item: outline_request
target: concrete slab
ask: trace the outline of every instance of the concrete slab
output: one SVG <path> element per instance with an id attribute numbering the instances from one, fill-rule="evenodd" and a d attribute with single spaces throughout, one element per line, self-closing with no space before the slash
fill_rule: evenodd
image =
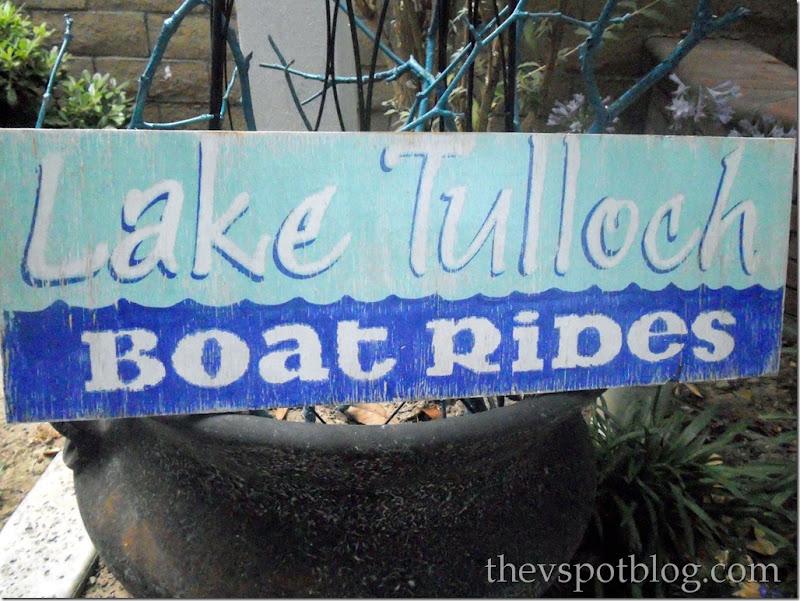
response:
<path id="1" fill-rule="evenodd" d="M 710 39 L 702 42 L 684 58 L 675 71 L 678 76 L 684 83 L 714 86 L 728 80 L 739 83 L 743 94 L 731 102 L 737 115 L 752 116 L 767 112 L 778 118 L 787 127 L 797 124 L 797 71 L 789 66 L 752 45 L 738 40 Z M 675 47 L 678 39 L 665 37 L 650 37 L 646 43 L 647 50 L 658 60 L 664 60 Z"/>
<path id="2" fill-rule="evenodd" d="M 60 452 L 12 515 L 0 533 L 0 598 L 69 598 L 75 595 L 85 580 L 96 556 L 95 549 L 84 528 L 79 512 L 73 486 L 72 472 L 64 463 Z"/>

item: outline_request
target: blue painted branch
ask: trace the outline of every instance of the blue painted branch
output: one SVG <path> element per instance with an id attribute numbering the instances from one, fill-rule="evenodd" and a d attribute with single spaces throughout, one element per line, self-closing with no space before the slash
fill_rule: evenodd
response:
<path id="1" fill-rule="evenodd" d="M 568 24 L 584 28 L 590 31 L 597 21 L 586 21 L 575 18 L 560 12 L 540 12 L 536 13 L 532 12 L 523 11 L 519 13 L 519 18 L 538 19 L 548 19 L 561 20 Z M 631 12 L 620 17 L 608 18 L 608 25 L 617 24 L 625 24 L 632 16 Z"/>
<path id="2" fill-rule="evenodd" d="M 136 94 L 136 99 L 133 104 L 133 113 L 128 129 L 140 129 L 144 123 L 144 105 L 153 82 L 153 77 L 172 37 L 185 17 L 197 7 L 207 2 L 205 0 L 186 0 L 169 18 L 165 19 L 160 32 L 156 41 L 156 45 L 139 80 L 139 88 Z"/>
<path id="3" fill-rule="evenodd" d="M 622 16 L 609 19 L 609 25 L 622 25 L 624 24 L 633 17 L 633 13 L 627 13 Z"/>
<path id="4" fill-rule="evenodd" d="M 559 12 L 541 12 L 537 13 L 524 11 L 519 11 L 519 17 L 528 19 L 537 20 L 548 18 L 565 21 L 568 24 L 588 29 L 592 28 L 593 22 L 580 20 L 569 16 Z"/>
<path id="5" fill-rule="evenodd" d="M 383 42 L 379 42 L 379 47 L 382 52 L 398 66 L 405 64 L 405 62 L 389 49 Z M 355 16 L 355 24 L 371 41 L 375 42 L 376 36 L 374 32 L 372 32 L 370 28 L 364 24 L 362 20 Z M 340 0 L 339 7 L 347 14 L 347 8 L 343 0 Z"/>
<path id="6" fill-rule="evenodd" d="M 533 12 L 524 10 L 527 0 L 501 8 L 495 17 L 479 29 L 462 15 L 473 39 L 453 57 L 447 67 L 435 76 L 432 73 L 436 46 L 434 38 L 438 25 L 438 1 L 435 5 L 426 40 L 426 66 L 422 67 L 412 56 L 404 62 L 381 44 L 381 48 L 398 66 L 394 69 L 375 74 L 373 80 L 391 80 L 404 73 L 411 73 L 424 84 L 417 95 L 401 131 L 422 130 L 434 119 L 441 118 L 452 131 L 456 129 L 455 119 L 458 115 L 447 107 L 450 97 L 482 51 L 508 28 L 514 26 L 519 33 L 518 22 L 527 19 L 536 20 L 553 19 L 588 29 L 590 34 L 580 47 L 581 69 L 586 95 L 595 117 L 590 132 L 597 133 L 605 130 L 609 123 L 667 73 L 700 41 L 710 33 L 721 29 L 742 18 L 746 13 L 746 9 L 738 9 L 718 19 L 712 18 L 708 0 L 698 0 L 697 14 L 690 33 L 668 59 L 651 71 L 615 102 L 608 106 L 604 105 L 595 74 L 596 57 L 604 34 L 609 27 L 627 22 L 634 14 L 628 13 L 619 17 L 612 16 L 619 0 L 607 0 L 597 20 L 587 21 L 575 18 L 560 12 Z M 329 85 L 326 78 L 291 69 L 283 61 L 282 65 L 261 64 L 263 67 L 283 70 L 291 89 L 290 74 L 325 82 L 322 90 L 303 102 L 295 100 L 298 109 L 325 92 L 326 86 L 341 83 L 364 84 L 364 78 L 336 78 Z M 515 131 L 519 129 L 519 104 L 514 90 L 513 122 Z M 374 41 L 377 37 L 356 17 L 355 24 Z M 428 107 L 434 94 L 439 97 L 433 107 Z M 347 7 L 340 1 L 339 6 L 346 11 Z"/>
<path id="7" fill-rule="evenodd" d="M 519 18 L 510 26 L 509 33 L 509 39 L 507 83 L 505 85 L 505 111 L 506 115 L 505 119 L 506 131 L 519 131 L 520 126 L 517 78 L 517 68 L 520 62 L 521 37 L 523 28 L 516 25 Z M 524 0 L 515 0 L 517 7 L 524 4 Z"/>
<path id="8" fill-rule="evenodd" d="M 446 89 L 442 92 L 434 108 L 428 111 L 422 111 L 423 115 L 404 126 L 400 131 L 408 131 L 417 127 L 421 124 L 445 113 L 454 114 L 445 108 L 450 96 L 455 88 L 459 86 L 462 79 L 470 67 L 484 48 L 505 31 L 518 16 L 519 12 L 519 5 L 512 14 L 498 25 L 497 17 L 491 21 L 477 33 L 474 45 L 458 71 L 452 78 Z M 426 97 L 433 91 L 440 80 L 448 77 L 458 62 L 458 57 L 451 61 L 450 66 L 432 82 L 430 86 L 421 93 Z M 492 27 L 495 29 L 487 36 L 483 38 L 483 33 Z M 507 6 L 498 13 L 501 18 L 508 10 Z"/>
<path id="9" fill-rule="evenodd" d="M 484 48 L 513 24 L 527 15 L 533 15 L 533 18 L 547 18 L 559 13 L 529 13 L 521 9 L 525 5 L 520 2 L 507 18 L 499 22 L 497 17 L 501 18 L 512 9 L 507 6 L 502 9 L 495 18 L 478 31 L 474 31 L 475 41 L 470 50 L 470 46 L 465 47 L 451 62 L 447 69 L 434 80 L 428 89 L 423 90 L 422 94 L 429 93 L 443 79 L 447 78 L 468 50 L 468 55 L 455 75 L 450 79 L 450 83 L 441 95 L 435 107 L 437 112 L 446 111 L 445 106 L 449 100 L 450 96 Z M 430 120 L 434 114 L 432 109 L 414 121 L 416 123 L 425 119 Z M 407 131 L 412 128 L 408 122 L 400 131 Z M 492 28 L 495 28 L 487 36 L 483 34 Z"/>
<path id="10" fill-rule="evenodd" d="M 447 78 L 459 63 L 464 62 L 446 90 L 441 94 L 439 103 L 437 103 L 437 111 L 441 111 L 448 100 L 451 93 L 459 84 L 463 76 L 486 46 L 513 24 L 524 19 L 540 20 L 545 19 L 562 20 L 570 24 L 600 31 L 598 42 L 608 25 L 625 23 L 631 16 L 630 12 L 622 17 L 612 18 L 612 14 L 618 0 L 608 0 L 598 21 L 582 21 L 559 12 L 532 12 L 523 10 L 525 3 L 521 3 L 512 11 L 509 6 L 504 7 L 497 16 L 478 31 L 470 23 L 466 22 L 474 37 L 475 43 L 462 49 L 452 60 L 446 71 L 436 77 L 418 96 L 420 106 L 430 96 L 443 79 Z M 402 131 L 413 129 L 412 122 L 418 128 L 433 117 L 434 112 L 422 110 L 423 115 L 417 118 L 413 107 L 408 120 Z M 498 17 L 501 19 L 511 11 L 508 17 L 498 24 Z M 607 111 L 600 98 L 598 105 Z M 519 119 L 517 114 L 515 121 L 518 125 Z M 599 99 L 599 89 L 595 92 Z M 590 68 L 593 76 L 593 64 Z M 485 32 L 492 31 L 484 37 Z"/>
<path id="11" fill-rule="evenodd" d="M 223 96 L 220 111 L 220 119 L 224 118 L 228 108 L 230 94 L 235 83 L 238 71 L 238 67 L 235 67 L 230 81 L 227 87 Z"/>
<path id="12" fill-rule="evenodd" d="M 292 99 L 308 131 L 313 131 L 313 128 L 303 108 L 292 81 L 289 72 L 286 70 L 291 66 L 287 64 L 282 54 L 278 48 L 272 37 L 268 35 L 268 40 L 273 50 L 276 54 L 281 64 L 284 68 L 285 77 Z"/>
<path id="13" fill-rule="evenodd" d="M 330 87 L 341 84 L 357 84 L 358 78 L 354 76 L 338 76 L 333 78 L 322 75 L 309 73 L 294 69 L 288 65 L 269 63 L 260 63 L 259 66 L 273 70 L 277 70 L 306 79 L 326 83 Z M 411 70 L 410 65 L 406 64 L 386 71 L 376 73 L 374 77 L 376 81 L 390 81 Z M 362 76 L 362 81 L 366 83 L 370 76 Z M 317 92 L 312 98 L 316 98 L 321 92 Z"/>
<path id="14" fill-rule="evenodd" d="M 302 101 L 301 104 L 304 106 L 315 100 L 325 93 L 326 90 L 334 87 L 335 85 L 355 83 L 355 77 L 326 77 L 302 72 L 290 69 L 285 69 L 281 65 L 261 64 L 260 66 L 267 68 L 281 70 L 286 70 L 295 75 L 309 79 L 323 82 L 323 88 Z M 373 77 L 373 81 L 392 81 L 410 70 L 408 65 L 404 65 L 384 72 L 375 73 Z"/>
<path id="15" fill-rule="evenodd" d="M 618 0 L 607 0 L 598 18 L 592 25 L 589 35 L 581 47 L 580 53 L 581 63 L 581 72 L 584 84 L 587 100 L 593 111 L 594 115 L 593 129 L 595 127 L 600 131 L 604 131 L 609 122 L 609 112 L 603 101 L 598 85 L 594 69 L 596 61 L 596 56 L 604 34 L 609 25 L 613 12 L 616 7 Z"/>
<path id="16" fill-rule="evenodd" d="M 618 99 L 609 106 L 609 114 L 611 119 L 618 116 L 677 66 L 684 57 L 706 37 L 710 34 L 723 29 L 739 21 L 751 13 L 748 9 L 740 7 L 714 20 L 707 8 L 707 3 L 700 1 L 692 28 L 688 34 L 664 60 L 638 81 Z M 596 133 L 603 130 L 595 129 L 594 124 L 590 132 Z"/>
<path id="17" fill-rule="evenodd" d="M 433 119 L 440 118 L 447 120 L 447 122 L 452 123 L 456 117 L 462 116 L 447 109 L 438 108 L 435 106 L 426 113 L 403 127 L 400 131 L 411 131 L 426 123 L 430 123 Z"/>
<path id="18" fill-rule="evenodd" d="M 429 88 L 428 91 L 422 91 L 417 94 L 414 102 L 409 112 L 405 128 L 415 119 L 419 112 L 422 101 L 432 88 Z M 421 78 L 422 81 L 428 81 L 432 82 L 435 78 L 429 73 L 425 72 L 424 68 L 412 57 L 410 57 L 408 62 L 417 68 L 421 72 L 427 73 L 428 79 Z M 417 74 L 417 71 L 412 71 L 416 74 Z"/>
<path id="19" fill-rule="evenodd" d="M 54 85 L 56 77 L 67 48 L 73 36 L 71 32 L 71 27 L 73 20 L 68 14 L 64 16 L 66 24 L 62 44 L 58 53 L 46 87 L 41 106 L 39 111 L 35 128 L 38 129 L 42 128 L 44 122 L 45 116 L 52 98 L 52 89 Z"/>
<path id="20" fill-rule="evenodd" d="M 183 126 L 194 125 L 210 121 L 214 116 L 210 114 L 203 114 L 194 117 L 174 122 L 160 123 L 155 123 L 142 121 L 136 129 L 151 130 L 172 130 Z"/>
<path id="21" fill-rule="evenodd" d="M 252 104 L 252 97 L 249 76 L 249 68 L 253 53 L 251 52 L 245 57 L 242 52 L 235 31 L 229 27 L 228 30 L 228 44 L 234 59 L 239 75 L 242 109 L 245 122 L 247 129 L 251 131 L 256 131 L 256 124 Z"/>
<path id="22" fill-rule="evenodd" d="M 145 69 L 139 80 L 139 86 L 136 97 L 129 129 L 140 129 L 144 123 L 143 115 L 145 103 L 156 71 L 162 59 L 171 38 L 183 20 L 193 9 L 202 4 L 207 4 L 209 0 L 187 0 L 176 10 L 174 14 L 165 20 Z"/>
<path id="23" fill-rule="evenodd" d="M 440 11 L 440 1 L 435 1 L 433 10 L 429 27 L 426 34 L 425 69 L 427 73 L 433 73 L 433 69 L 435 48 L 435 36 L 438 26 Z M 420 102 L 419 109 L 423 114 L 427 113 L 427 109 L 431 95 L 435 92 L 436 88 L 435 84 L 432 84 L 427 91 L 422 94 Z M 421 132 L 426 124 L 424 122 L 418 124 L 415 129 Z"/>
<path id="24" fill-rule="evenodd" d="M 432 76 L 430 70 L 420 68 L 421 73 L 415 70 L 414 73 L 420 76 L 424 73 L 427 85 L 417 95 L 415 102 L 410 111 L 406 123 L 400 131 L 407 131 L 417 128 L 433 118 L 440 115 L 442 111 L 441 105 L 434 113 L 423 110 L 423 104 L 434 92 L 450 75 L 462 61 L 466 60 L 459 72 L 452 80 L 450 85 L 439 98 L 446 104 L 453 89 L 458 86 L 464 73 L 468 70 L 487 43 L 489 43 L 507 27 L 513 16 L 503 22 L 505 26 L 501 28 L 499 33 L 495 32 L 486 39 L 482 38 L 484 33 L 497 25 L 498 18 L 494 18 L 479 30 L 475 28 L 467 20 L 467 26 L 473 34 L 474 44 L 468 45 L 463 48 L 454 56 L 446 69 L 435 77 Z M 499 11 L 498 17 L 503 18 L 510 10 L 507 6 Z M 418 120 L 417 116 L 421 110 L 425 116 Z M 417 62 L 411 57 L 409 61 Z M 417 124 L 412 127 L 412 123 Z"/>
<path id="25" fill-rule="evenodd" d="M 158 124 L 145 122 L 143 118 L 144 107 L 156 72 L 171 39 L 185 17 L 194 9 L 201 5 L 208 5 L 210 0 L 186 0 L 170 17 L 165 20 L 145 69 L 139 80 L 139 86 L 134 104 L 132 117 L 128 129 L 151 129 L 166 130 L 207 121 L 214 117 L 207 114 L 175 122 Z M 227 41 L 238 72 L 242 96 L 241 99 L 243 112 L 246 125 L 249 130 L 255 130 L 256 126 L 252 106 L 251 91 L 249 81 L 249 63 L 253 53 L 244 58 L 234 30 L 228 27 Z"/>

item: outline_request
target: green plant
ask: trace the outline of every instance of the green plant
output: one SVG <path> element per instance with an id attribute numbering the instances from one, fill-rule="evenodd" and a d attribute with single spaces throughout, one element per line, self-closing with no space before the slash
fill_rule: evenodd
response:
<path id="1" fill-rule="evenodd" d="M 0 127 L 23 127 L 33 125 L 49 75 L 55 63 L 57 52 L 56 48 L 47 49 L 44 44 L 53 33 L 44 24 L 34 25 L 21 10 L 17 8 L 9 1 L 0 2 L 0 89 Z"/>
<path id="2" fill-rule="evenodd" d="M 44 46 L 54 32 L 44 24 L 36 25 L 9 0 L 4 0 L 0 5 L 0 127 L 33 127 L 35 123 L 49 77 L 55 65 L 58 49 L 54 47 L 48 49 Z M 54 92 L 54 102 L 50 104 L 45 123 L 48 127 L 69 128 L 97 128 L 120 127 L 130 119 L 132 101 L 125 96 L 127 82 L 119 84 L 108 75 L 83 73 L 79 78 L 63 76 L 70 56 L 66 54 L 56 75 L 57 83 Z"/>
<path id="3" fill-rule="evenodd" d="M 754 461 L 736 465 L 737 451 L 747 447 L 749 440 L 743 435 L 751 424 L 746 420 L 731 425 L 716 423 L 717 409 L 710 408 L 694 415 L 683 408 L 673 408 L 659 395 L 626 405 L 617 415 L 610 413 L 602 398 L 594 410 L 591 421 L 592 437 L 597 451 L 598 483 L 595 513 L 591 522 L 586 545 L 592 549 L 596 560 L 613 564 L 632 555 L 643 563 L 655 555 L 657 565 L 697 563 L 702 566 L 697 576 L 699 591 L 682 591 L 702 596 L 730 595 L 735 589 L 732 583 L 701 582 L 713 566 L 721 561 L 747 563 L 748 551 L 759 550 L 773 562 L 792 567 L 796 561 L 796 542 L 779 533 L 794 532 L 796 527 L 797 461 L 777 462 Z M 682 594 L 663 583 L 611 583 L 605 586 L 596 581 L 597 593 L 629 596 Z M 769 444 L 774 447 L 796 442 L 796 430 L 773 438 Z"/>
<path id="4" fill-rule="evenodd" d="M 85 70 L 79 78 L 69 76 L 60 82 L 55 109 L 45 121 L 48 126 L 60 128 L 117 128 L 123 126 L 130 117 L 132 99 L 128 98 L 125 92 L 128 82 L 119 84 L 108 74 L 102 75 L 98 73 L 92 74 Z"/>

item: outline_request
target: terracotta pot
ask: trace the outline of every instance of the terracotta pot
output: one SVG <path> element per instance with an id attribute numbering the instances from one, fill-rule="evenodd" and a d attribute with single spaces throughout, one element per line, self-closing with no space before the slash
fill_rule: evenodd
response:
<path id="1" fill-rule="evenodd" d="M 546 583 L 490 583 L 486 563 L 502 555 L 507 564 L 567 562 L 579 543 L 592 508 L 596 479 L 592 448 L 579 410 L 597 394 L 587 392 L 539 396 L 504 408 L 459 418 L 389 426 L 344 426 L 290 423 L 241 414 L 55 423 L 70 439 L 64 457 L 73 470 L 79 505 L 88 532 L 107 565 L 133 595 L 149 597 L 466 596 L 534 595 L 546 588 Z"/>

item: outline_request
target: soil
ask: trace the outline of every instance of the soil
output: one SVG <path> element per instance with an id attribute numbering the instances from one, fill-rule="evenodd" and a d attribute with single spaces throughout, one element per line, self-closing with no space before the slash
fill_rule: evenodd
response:
<path id="1" fill-rule="evenodd" d="M 50 462 L 63 447 L 65 440 L 49 423 L 6 424 L 4 398 L 0 390 L 0 530 L 48 466 Z M 83 597 L 96 598 L 131 598 L 125 589 L 99 559 L 95 568 L 95 573 L 89 579 L 84 590 Z"/>
<path id="2" fill-rule="evenodd" d="M 797 356 L 797 324 L 793 321 L 784 327 L 783 349 L 779 374 L 767 377 L 702 383 L 694 386 L 678 385 L 674 393 L 690 404 L 718 404 L 726 420 L 754 419 L 758 427 L 747 431 L 749 436 L 757 441 L 797 428 L 798 371 Z M 0 391 L 0 529 L 14 510 L 47 467 L 51 459 L 63 446 L 64 438 L 47 423 L 6 424 L 3 397 Z M 108 570 L 100 559 L 81 596 L 85 598 L 130 598 L 124 588 Z M 417 404 L 409 404 L 394 417 L 406 421 L 436 417 L 429 403 L 425 408 L 429 409 L 423 416 Z M 320 415 L 328 422 L 345 423 L 354 419 L 333 408 L 319 408 Z M 283 418 L 294 421 L 303 419 L 300 410 L 292 410 Z M 785 419 L 759 419 L 765 416 L 795 416 Z M 792 450 L 792 461 L 797 459 L 796 443 Z M 463 407 L 454 407 L 453 414 L 463 413 Z M 774 457 L 760 456 L 765 460 Z"/>

